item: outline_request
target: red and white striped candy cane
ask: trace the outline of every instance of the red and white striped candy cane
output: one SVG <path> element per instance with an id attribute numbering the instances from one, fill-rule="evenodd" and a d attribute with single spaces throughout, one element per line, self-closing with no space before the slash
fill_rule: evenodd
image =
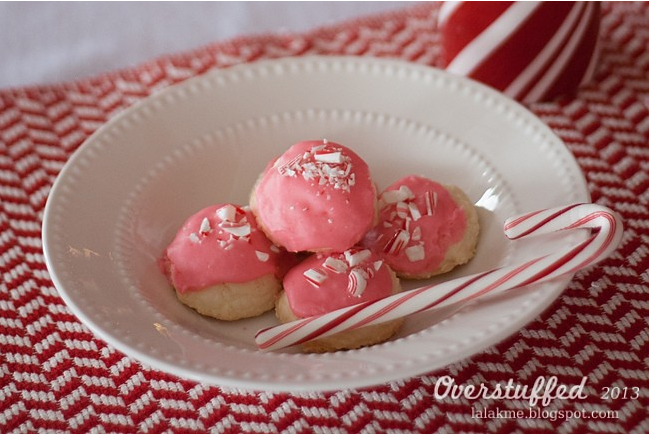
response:
<path id="1" fill-rule="evenodd" d="M 470 301 L 483 296 L 547 281 L 562 275 L 572 273 L 603 260 L 618 246 L 622 236 L 622 223 L 618 215 L 608 208 L 594 204 L 574 204 L 568 206 L 532 212 L 507 220 L 504 226 L 505 235 L 513 240 L 525 237 L 572 229 L 592 229 L 590 237 L 575 246 L 556 253 L 541 256 L 517 265 L 503 267 L 437 284 L 424 286 L 375 301 L 346 307 L 323 315 L 315 316 L 260 330 L 255 337 L 258 347 L 263 350 L 274 350 L 298 344 L 340 332 L 387 321 L 424 311 L 457 303 Z"/>

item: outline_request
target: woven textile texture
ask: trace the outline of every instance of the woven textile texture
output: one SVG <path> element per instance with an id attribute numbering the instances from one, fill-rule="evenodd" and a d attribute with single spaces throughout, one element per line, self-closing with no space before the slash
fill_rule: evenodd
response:
<path id="1" fill-rule="evenodd" d="M 601 56 L 595 78 L 572 97 L 528 105 L 569 147 L 585 174 L 593 201 L 619 211 L 625 222 L 625 235 L 617 252 L 600 265 L 577 274 L 565 291 L 545 312 L 519 332 L 483 352 L 432 373 L 371 388 L 320 393 L 281 394 L 209 386 L 177 378 L 138 363 L 95 337 L 65 306 L 49 278 L 42 251 L 41 224 L 49 190 L 68 157 L 93 131 L 124 109 L 160 89 L 215 68 L 267 58 L 312 54 L 337 54 L 390 57 L 430 65 L 438 64 L 437 4 L 425 3 L 396 12 L 358 19 L 304 33 L 244 37 L 165 57 L 131 68 L 75 82 L 0 91 L 0 432 L 380 432 L 534 432 L 538 433 L 649 432 L 649 272 L 649 19 L 649 3 L 603 3 L 601 30 Z M 545 418 L 506 418 L 496 415 L 475 416 L 475 411 L 529 409 L 521 400 L 434 397 L 435 382 L 446 374 L 458 384 L 491 386 L 511 380 L 527 386 L 540 376 L 556 376 L 560 384 L 575 385 L 587 376 L 585 400 L 555 400 Z M 628 391 L 627 397 L 605 398 L 605 390 Z M 581 412 L 582 418 L 567 418 L 570 413 Z"/>

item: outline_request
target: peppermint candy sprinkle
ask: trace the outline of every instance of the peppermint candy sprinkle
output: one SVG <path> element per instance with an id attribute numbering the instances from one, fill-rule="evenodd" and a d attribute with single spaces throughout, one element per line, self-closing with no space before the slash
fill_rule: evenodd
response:
<path id="1" fill-rule="evenodd" d="M 318 269 L 311 268 L 306 270 L 303 274 L 307 281 L 308 282 L 315 287 L 320 287 L 320 284 L 324 283 L 327 279 L 327 275 L 325 271 Z"/>
<path id="2" fill-rule="evenodd" d="M 222 221 L 231 222 L 235 221 L 237 211 L 236 207 L 230 204 L 227 204 L 222 207 L 216 210 L 215 215 Z"/>
<path id="3" fill-rule="evenodd" d="M 200 227 L 199 232 L 204 235 L 210 232 L 211 231 L 211 227 L 209 221 L 207 217 L 204 217 L 202 221 Z"/>
<path id="4" fill-rule="evenodd" d="M 231 204 L 227 204 L 215 210 L 216 223 L 212 223 L 207 216 L 202 219 L 197 232 L 190 233 L 189 238 L 192 243 L 199 243 L 211 233 L 216 233 L 219 238 L 219 245 L 225 249 L 230 249 L 233 242 L 237 240 L 249 241 L 249 237 L 253 230 L 248 220 L 244 210 Z"/>
<path id="5" fill-rule="evenodd" d="M 337 259 L 333 257 L 327 257 L 323 263 L 323 267 L 328 270 L 332 271 L 336 273 L 344 273 L 348 270 L 349 264 L 343 260 Z"/>
<path id="6" fill-rule="evenodd" d="M 348 291 L 352 296 L 359 297 L 361 296 L 367 285 L 367 279 L 365 274 L 361 270 L 357 269 L 352 269 L 349 275 L 348 287 Z"/>
<path id="7" fill-rule="evenodd" d="M 407 245 L 410 240 L 410 235 L 408 231 L 404 230 L 398 230 L 393 236 L 386 244 L 383 250 L 389 254 L 398 255 Z"/>
<path id="8" fill-rule="evenodd" d="M 283 164 L 276 166 L 277 170 L 282 176 L 293 177 L 300 175 L 307 181 L 312 181 L 320 185 L 327 185 L 344 191 L 349 192 L 351 187 L 355 185 L 355 175 L 352 171 L 352 166 L 351 157 L 345 154 L 342 148 L 325 140 L 321 144 L 314 146 L 309 150 L 300 155 L 299 154 Z"/>
<path id="9" fill-rule="evenodd" d="M 425 253 L 423 243 L 418 243 L 420 244 L 410 246 L 405 249 L 405 254 L 409 261 L 414 262 L 423 260 L 425 257 Z"/>
<path id="10" fill-rule="evenodd" d="M 268 261 L 270 257 L 269 253 L 264 252 L 256 250 L 255 251 L 256 256 L 260 262 L 266 262 Z"/>
<path id="11" fill-rule="evenodd" d="M 390 190 L 383 192 L 381 196 L 381 200 L 386 204 L 396 204 L 396 203 L 414 199 L 416 197 L 413 193 L 406 185 L 402 185 L 396 190 Z"/>
<path id="12" fill-rule="evenodd" d="M 348 283 L 347 290 L 353 297 L 361 297 L 369 281 L 383 264 L 382 260 L 371 262 L 368 261 L 372 255 L 369 249 L 351 249 L 342 253 L 342 255 L 328 256 L 324 259 L 320 268 L 311 268 L 302 273 L 306 281 L 318 289 L 327 279 L 330 273 L 337 274 L 348 273 Z"/>
<path id="13" fill-rule="evenodd" d="M 416 196 L 407 186 L 403 185 L 396 190 L 384 191 L 381 196 L 381 200 L 384 205 L 383 208 L 388 207 L 392 210 L 389 215 L 389 220 L 383 222 L 384 228 L 395 228 L 395 232 L 383 247 L 383 252 L 393 255 L 399 255 L 402 251 L 410 262 L 425 260 L 425 245 L 422 239 L 421 227 L 411 224 L 425 216 L 433 216 L 437 207 L 438 199 L 437 192 L 427 191 L 423 194 L 425 213 L 421 210 L 415 201 Z"/>
<path id="14" fill-rule="evenodd" d="M 359 265 L 366 260 L 371 257 L 371 251 L 368 249 L 364 249 L 355 252 L 351 250 L 344 251 L 344 255 L 349 267 L 354 267 Z"/>

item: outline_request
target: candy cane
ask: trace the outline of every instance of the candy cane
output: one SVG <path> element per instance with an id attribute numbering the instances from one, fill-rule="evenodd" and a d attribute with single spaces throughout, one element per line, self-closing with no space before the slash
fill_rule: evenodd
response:
<path id="1" fill-rule="evenodd" d="M 424 286 L 375 301 L 350 306 L 322 315 L 302 319 L 258 331 L 255 338 L 258 347 L 263 350 L 274 350 L 298 344 L 344 331 L 354 329 L 461 302 L 467 302 L 488 294 L 492 294 L 550 280 L 566 274 L 572 273 L 601 261 L 613 252 L 622 238 L 622 224 L 618 215 L 608 208 L 593 204 L 574 204 L 569 206 L 537 211 L 508 219 L 504 226 L 505 235 L 512 240 L 559 231 L 577 229 L 594 229 L 588 238 L 575 246 L 559 252 L 538 257 L 514 266 L 507 266 L 437 284 Z"/>

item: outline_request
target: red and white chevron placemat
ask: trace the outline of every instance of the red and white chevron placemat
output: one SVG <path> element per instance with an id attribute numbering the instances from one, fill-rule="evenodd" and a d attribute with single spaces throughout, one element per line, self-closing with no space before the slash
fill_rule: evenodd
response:
<path id="1" fill-rule="evenodd" d="M 625 220 L 625 235 L 618 251 L 598 267 L 577 274 L 562 296 L 527 327 L 490 349 L 436 372 L 367 389 L 293 394 L 248 391 L 205 385 L 177 378 L 142 365 L 99 340 L 67 309 L 49 278 L 42 253 L 41 221 L 49 190 L 68 157 L 93 131 L 126 107 L 160 89 L 211 69 L 264 58 L 309 54 L 337 54 L 390 57 L 439 66 L 438 4 L 426 3 L 397 12 L 368 17 L 299 34 L 239 38 L 178 55 L 163 57 L 134 68 L 71 83 L 0 91 L 0 432 L 352 432 L 458 432 L 647 433 L 649 429 L 649 194 L 649 3 L 602 3 L 600 56 L 594 78 L 573 96 L 527 105 L 565 141 L 586 175 L 593 201 L 617 210 Z M 545 406 L 517 399 L 444 395 L 440 386 L 451 379 L 456 386 L 485 386 L 489 391 L 508 382 L 531 387 L 541 377 L 555 377 L 558 385 L 584 385 L 581 398 L 555 400 Z"/>

